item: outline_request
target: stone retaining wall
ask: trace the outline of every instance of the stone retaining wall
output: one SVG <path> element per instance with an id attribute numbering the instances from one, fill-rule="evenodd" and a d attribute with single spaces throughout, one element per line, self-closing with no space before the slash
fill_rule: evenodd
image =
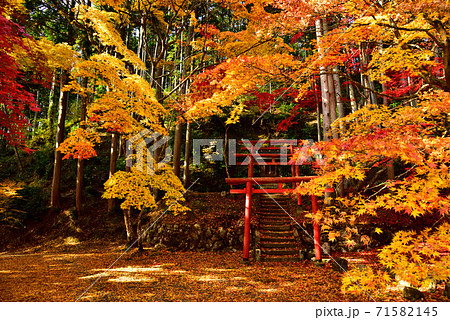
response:
<path id="1" fill-rule="evenodd" d="M 233 250 L 242 250 L 244 233 L 244 221 L 240 220 L 234 226 L 227 228 L 220 227 L 214 228 L 197 223 L 192 225 L 188 224 L 160 224 L 156 225 L 149 230 L 143 240 L 152 246 L 165 247 L 170 247 L 181 250 L 195 250 L 216 251 L 224 249 Z M 253 236 L 255 228 L 252 225 L 250 243 L 253 244 Z"/>

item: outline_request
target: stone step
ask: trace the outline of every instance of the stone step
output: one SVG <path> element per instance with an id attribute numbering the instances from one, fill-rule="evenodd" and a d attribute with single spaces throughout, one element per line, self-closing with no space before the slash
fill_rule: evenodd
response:
<path id="1" fill-rule="evenodd" d="M 258 214 L 262 217 L 267 217 L 271 216 L 276 217 L 290 217 L 284 212 L 261 212 Z"/>
<path id="2" fill-rule="evenodd" d="M 259 221 L 264 222 L 270 223 L 271 222 L 278 222 L 282 223 L 289 224 L 291 223 L 292 219 L 285 215 L 286 216 L 268 216 L 260 217 Z"/>
<path id="3" fill-rule="evenodd" d="M 291 243 L 296 242 L 295 238 L 277 238 L 265 237 L 261 237 L 260 239 L 261 243 Z"/>
<path id="4" fill-rule="evenodd" d="M 285 213 L 290 211 L 286 209 L 277 208 L 279 209 L 275 208 L 272 208 L 274 209 L 263 209 L 259 210 L 259 212 L 264 214 L 275 213 L 282 213 L 287 214 Z"/>
<path id="5" fill-rule="evenodd" d="M 290 231 L 291 229 L 290 225 L 264 225 L 260 227 L 261 229 L 271 231 Z"/>
<path id="6" fill-rule="evenodd" d="M 289 203 L 286 201 L 275 199 L 266 201 L 261 202 L 260 200 L 260 205 L 261 207 L 270 206 L 286 205 L 286 207 Z"/>
<path id="7" fill-rule="evenodd" d="M 258 214 L 261 218 L 265 218 L 273 216 L 274 217 L 282 217 L 289 218 L 289 215 L 285 212 L 259 212 Z"/>
<path id="8" fill-rule="evenodd" d="M 259 202 L 261 206 L 272 206 L 276 205 L 277 206 L 278 204 L 283 205 L 283 204 L 286 205 L 288 204 L 288 202 L 287 200 L 277 199 L 266 199 L 268 200 L 261 201 Z"/>
<path id="9" fill-rule="evenodd" d="M 273 222 L 277 222 L 282 223 L 286 225 L 290 225 L 292 220 L 289 218 L 285 216 L 274 216 L 272 217 L 267 217 L 261 218 L 259 219 L 260 223 L 267 224 L 269 224 Z"/>
<path id="10" fill-rule="evenodd" d="M 297 243 L 293 242 L 288 243 L 284 243 L 266 242 L 261 242 L 260 244 L 261 248 L 297 248 Z"/>
<path id="11" fill-rule="evenodd" d="M 282 219 L 284 220 L 278 219 L 274 219 L 270 220 L 264 219 L 260 219 L 260 226 L 281 226 L 290 225 L 290 219 Z"/>
<path id="12" fill-rule="evenodd" d="M 265 203 L 272 202 L 272 203 L 276 201 L 278 202 L 280 201 L 287 202 L 289 201 L 288 198 L 284 197 L 271 197 L 267 196 L 267 197 L 260 198 L 260 203 Z"/>
<path id="13" fill-rule="evenodd" d="M 299 257 L 261 257 L 261 262 L 296 262 L 300 261 Z"/>
<path id="14" fill-rule="evenodd" d="M 276 216 L 268 216 L 260 217 L 259 221 L 262 222 L 268 223 L 273 222 L 280 222 L 286 224 L 290 224 L 292 220 L 288 216 L 284 215 L 285 216 L 278 215 L 274 215 Z"/>
<path id="15" fill-rule="evenodd" d="M 296 250 L 282 250 L 278 249 L 280 250 L 262 250 L 261 253 L 262 255 L 267 256 L 273 255 L 277 256 L 282 255 L 294 255 L 298 254 L 298 251 Z"/>
<path id="16" fill-rule="evenodd" d="M 291 219 L 289 215 L 284 212 L 279 212 L 281 213 L 259 213 L 260 219 L 270 219 L 268 218 L 277 219 Z"/>
<path id="17" fill-rule="evenodd" d="M 284 232 L 268 231 L 264 231 L 262 232 L 261 233 L 262 237 L 276 237 L 280 238 L 289 237 L 293 237 L 293 233 L 291 232 Z"/>
<path id="18" fill-rule="evenodd" d="M 274 207 L 272 208 L 262 208 L 258 211 L 263 212 L 288 212 L 290 211 L 286 208 Z"/>
<path id="19" fill-rule="evenodd" d="M 269 194 L 271 195 L 264 194 L 261 194 L 261 199 L 266 198 L 274 197 L 279 198 L 287 198 L 287 196 L 283 194 L 277 193 L 273 194 Z M 264 184 L 261 186 L 265 186 Z M 278 186 L 277 187 L 278 189 Z"/>

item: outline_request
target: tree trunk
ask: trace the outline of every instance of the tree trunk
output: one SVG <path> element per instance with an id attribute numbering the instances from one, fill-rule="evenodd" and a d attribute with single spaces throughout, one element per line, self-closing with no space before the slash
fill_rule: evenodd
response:
<path id="1" fill-rule="evenodd" d="M 61 176 L 62 160 L 62 156 L 61 152 L 57 150 L 64 139 L 65 131 L 65 122 L 67 109 L 68 97 L 68 92 L 63 90 L 64 86 L 68 83 L 68 72 L 64 70 L 61 71 L 60 88 L 59 108 L 58 115 L 58 123 L 56 135 L 55 154 L 53 176 L 51 196 L 51 208 L 60 208 L 60 188 Z"/>
<path id="2" fill-rule="evenodd" d="M 330 114 L 330 125 L 336 121 L 337 117 L 336 107 L 337 105 L 336 100 L 337 102 L 335 87 L 333 74 L 330 71 L 330 67 L 326 67 L 327 85 L 328 90 L 327 90 L 329 106 Z M 322 23 L 323 23 L 323 33 L 321 34 L 326 35 L 328 32 L 328 25 L 326 21 L 326 19 L 324 19 Z M 333 138 L 336 139 L 338 138 L 338 132 L 335 128 L 331 132 Z M 323 52 L 323 47 L 322 50 Z"/>
<path id="3" fill-rule="evenodd" d="M 339 119 L 341 119 L 345 116 L 344 105 L 342 98 L 342 94 L 340 80 L 337 67 L 333 67 L 333 77 L 335 89 L 337 105 Z M 338 197 L 343 197 L 344 195 L 344 184 L 345 184 L 344 180 L 337 184 L 336 189 L 336 193 Z M 344 123 L 341 121 L 339 124 L 339 133 L 342 137 L 344 135 L 345 131 Z M 337 130 L 335 130 L 336 134 L 337 136 Z"/>
<path id="4" fill-rule="evenodd" d="M 186 95 L 189 90 L 189 80 L 185 79 L 189 72 L 191 66 L 189 57 L 191 56 L 192 50 L 191 42 L 192 40 L 194 30 L 194 26 L 189 26 L 186 41 L 186 45 L 184 48 L 184 54 L 182 48 L 180 51 L 182 63 L 182 74 L 181 81 L 185 81 L 181 87 L 181 95 Z M 173 164 L 174 172 L 177 177 L 180 175 L 181 155 L 182 133 L 182 125 L 179 121 L 179 118 L 175 130 L 175 136 L 173 156 Z M 183 41 L 180 42 L 183 44 Z"/>
<path id="5" fill-rule="evenodd" d="M 53 73 L 51 88 L 49 95 L 49 103 L 47 113 L 47 123 L 49 131 L 48 141 L 52 144 L 54 140 L 55 142 L 54 127 L 54 120 L 56 116 L 56 108 L 54 100 L 55 92 L 56 79 L 56 75 L 57 71 L 55 70 Z"/>
<path id="6" fill-rule="evenodd" d="M 382 96 L 384 106 L 388 106 L 389 105 L 388 98 L 386 96 Z M 383 82 L 382 84 L 381 82 L 382 89 L 381 89 L 384 94 L 388 89 L 385 82 Z M 381 43 L 378 45 L 378 49 L 381 54 L 383 50 L 383 43 Z"/>
<path id="7" fill-rule="evenodd" d="M 393 160 L 391 160 L 393 159 L 389 160 L 386 166 L 387 167 L 387 171 L 388 179 L 390 180 L 394 180 L 395 178 L 395 172 L 393 164 Z"/>
<path id="8" fill-rule="evenodd" d="M 369 63 L 369 59 L 367 55 L 368 43 L 364 42 L 363 41 L 360 45 L 361 59 L 361 82 L 364 87 L 366 88 L 364 89 L 365 95 L 365 105 L 370 104 L 377 104 L 377 97 L 375 93 L 375 87 L 373 82 L 368 75 L 365 74 L 366 71 Z"/>
<path id="9" fill-rule="evenodd" d="M 179 177 L 180 176 L 181 156 L 182 133 L 182 124 L 178 119 L 178 123 L 176 124 L 175 131 L 174 147 L 173 152 L 173 169 L 175 176 Z"/>
<path id="10" fill-rule="evenodd" d="M 388 98 L 385 96 L 383 96 L 383 105 L 387 106 L 389 105 Z M 382 83 L 382 91 L 385 92 L 388 90 L 388 89 L 385 83 Z"/>
<path id="11" fill-rule="evenodd" d="M 131 217 L 131 208 L 128 208 L 124 210 L 124 221 L 126 229 L 127 237 L 127 241 L 128 245 L 131 245 L 137 238 L 135 230 L 134 231 Z"/>
<path id="12" fill-rule="evenodd" d="M 18 154 L 17 146 L 15 145 L 13 145 L 14 152 L 17 162 L 17 163 L 19 170 L 20 174 L 23 170 L 23 168 L 19 153 Z"/>
<path id="13" fill-rule="evenodd" d="M 82 211 L 83 197 L 82 193 L 83 187 L 83 182 L 84 176 L 83 178 L 84 168 L 84 159 L 78 159 L 77 164 L 77 170 L 76 193 L 76 208 L 78 216 L 80 216 Z M 85 129 L 85 125 L 83 123 L 86 119 L 86 114 L 88 102 L 88 97 L 84 93 L 81 98 L 81 102 L 80 119 L 81 123 L 80 127 Z M 85 76 L 82 80 L 82 87 L 86 89 L 88 85 L 88 78 Z"/>
<path id="14" fill-rule="evenodd" d="M 358 106 L 355 95 L 353 84 L 350 81 L 349 86 L 349 95 L 351 107 L 352 113 L 356 112 L 358 110 Z"/>
<path id="15" fill-rule="evenodd" d="M 141 227 L 142 229 L 142 220 L 143 214 L 145 210 L 145 207 L 143 207 L 140 212 L 137 219 L 137 229 L 136 227 L 137 234 L 138 246 L 138 250 L 139 252 L 143 252 L 143 239 L 142 239 L 144 235 L 142 232 Z"/>
<path id="16" fill-rule="evenodd" d="M 333 78 L 335 86 L 336 97 L 337 103 L 338 115 L 339 119 L 341 119 L 346 116 L 345 115 L 344 104 L 342 96 L 341 84 L 339 76 L 337 67 L 333 67 Z M 340 134 L 343 135 L 345 131 L 344 125 L 341 121 L 340 126 Z"/>
<path id="17" fill-rule="evenodd" d="M 127 235 L 127 244 L 130 245 L 136 240 L 137 236 L 135 231 L 133 228 L 133 226 L 131 214 L 131 209 L 129 206 L 128 208 L 123 210 L 124 217 L 124 221 Z M 125 172 L 131 172 L 131 168 L 127 166 L 125 170 L 127 171 Z"/>
<path id="18" fill-rule="evenodd" d="M 189 164 L 190 166 L 191 146 L 192 125 L 189 121 L 186 127 L 185 153 L 184 169 L 183 178 L 183 184 L 185 188 L 188 188 L 190 183 L 190 169 Z"/>
<path id="19" fill-rule="evenodd" d="M 119 134 L 117 133 L 113 133 L 111 139 L 111 149 L 110 160 L 109 179 L 113 176 L 116 171 L 118 154 L 118 150 Z M 112 199 L 108 199 L 108 213 L 112 212 L 115 206 L 115 200 L 113 197 Z"/>
<path id="20" fill-rule="evenodd" d="M 330 124 L 332 124 L 337 120 L 336 103 L 336 95 L 334 81 L 333 75 L 330 73 L 330 69 L 326 68 L 327 75 L 328 93 L 328 97 L 330 113 Z M 331 131 L 331 132 L 333 139 L 338 139 L 339 137 L 338 130 L 334 127 Z"/>
<path id="21" fill-rule="evenodd" d="M 330 138 L 330 126 L 331 122 L 330 113 L 329 89 L 328 85 L 328 81 L 325 67 L 321 66 L 320 69 L 320 75 L 322 98 L 322 104 L 323 126 L 323 140 L 327 142 Z M 319 55 L 322 56 L 324 51 L 322 44 L 323 30 L 322 23 L 321 19 L 317 19 L 315 23 L 318 48 Z"/>

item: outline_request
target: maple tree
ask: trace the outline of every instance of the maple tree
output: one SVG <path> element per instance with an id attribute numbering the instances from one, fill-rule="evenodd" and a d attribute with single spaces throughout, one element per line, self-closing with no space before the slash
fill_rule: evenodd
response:
<path id="1" fill-rule="evenodd" d="M 30 123 L 26 115 L 27 110 L 35 111 L 39 110 L 35 102 L 33 94 L 28 91 L 23 84 L 24 76 L 21 61 L 17 58 L 16 53 L 20 50 L 30 54 L 30 49 L 27 45 L 25 40 L 31 38 L 21 26 L 9 19 L 8 15 L 13 13 L 15 9 L 20 8 L 18 3 L 14 2 L 8 5 L 2 1 L 0 9 L 0 45 L 2 49 L 0 51 L 0 58 L 2 62 L 0 69 L 2 75 L 0 78 L 0 134 L 9 144 L 25 148 L 26 143 L 25 138 L 25 130 Z M 25 150 L 30 151 L 30 149 Z"/>
<path id="2" fill-rule="evenodd" d="M 75 65 L 71 72 L 72 80 L 65 90 L 72 90 L 84 95 L 96 96 L 87 106 L 87 121 L 83 122 L 83 126 L 90 128 L 80 128 L 74 131 L 58 150 L 66 154 L 65 158 L 72 157 L 80 159 L 88 159 L 95 155 L 94 145 L 100 141 L 96 131 L 106 130 L 113 133 L 110 172 L 110 177 L 106 185 L 105 198 L 112 199 L 126 199 L 121 207 L 124 211 L 125 224 L 129 242 L 139 239 L 138 248 L 142 248 L 140 223 L 143 211 L 139 214 L 137 232 L 133 230 L 131 212 L 132 207 L 152 208 L 155 203 L 153 199 L 155 189 L 165 192 L 165 197 L 171 201 L 175 200 L 173 193 L 181 188 L 176 177 L 171 176 L 167 169 L 163 169 L 154 176 L 146 173 L 142 173 L 132 168 L 127 172 L 121 171 L 115 172 L 115 154 L 117 146 L 114 134 L 120 134 L 128 139 L 146 128 L 162 134 L 168 134 L 161 120 L 169 113 L 159 102 L 157 98 L 159 89 L 154 90 L 149 82 L 142 76 L 133 71 L 138 70 L 145 70 L 145 63 L 133 52 L 126 47 L 114 25 L 114 21 L 118 21 L 122 18 L 117 14 L 100 10 L 96 8 L 83 6 L 79 8 L 81 21 L 90 25 L 97 31 L 104 46 L 113 46 L 121 59 L 107 53 L 94 54 L 89 59 L 81 60 Z M 80 84 L 77 80 L 78 76 L 87 79 L 87 85 Z M 175 211 L 179 211 L 181 207 L 177 204 L 173 206 Z M 146 191 L 142 193 L 138 193 L 143 187 Z M 134 68 L 129 68 L 130 63 Z"/>
<path id="3" fill-rule="evenodd" d="M 125 211 L 129 211 L 133 208 L 138 209 L 140 212 L 136 220 L 136 231 L 134 231 L 131 216 L 126 222 L 128 241 L 132 243 L 137 240 L 139 251 L 143 250 L 143 235 L 142 225 L 143 215 L 149 213 L 145 210 L 153 210 L 157 208 L 155 194 L 152 189 L 157 189 L 165 193 L 162 199 L 165 203 L 167 209 L 176 214 L 190 210 L 177 201 L 184 201 L 183 195 L 184 189 L 180 181 L 174 174 L 172 168 L 165 166 L 150 174 L 134 169 L 128 172 L 120 171 L 117 172 L 105 182 L 105 192 L 102 197 L 109 199 L 111 198 L 124 199 L 120 207 Z"/>
<path id="4" fill-rule="evenodd" d="M 321 164 L 317 169 L 319 177 L 310 182 L 301 184 L 297 191 L 302 194 L 310 194 L 323 195 L 324 186 L 336 186 L 344 181 L 349 185 L 346 195 L 334 199 L 334 204 L 325 208 L 313 218 L 330 226 L 346 220 L 353 228 L 346 228 L 347 239 L 351 243 L 352 233 L 358 233 L 357 226 L 358 218 L 367 215 L 375 216 L 383 211 L 403 212 L 413 217 L 428 215 L 438 212 L 440 217 L 436 224 L 447 219 L 450 205 L 448 190 L 450 184 L 448 171 L 450 139 L 441 133 L 446 124 L 449 111 L 447 102 L 449 97 L 448 93 L 439 92 L 423 95 L 418 107 L 405 106 L 392 110 L 387 107 L 371 107 L 363 108 L 343 119 L 347 131 L 340 139 L 320 143 L 315 146 L 324 157 Z M 391 266 L 395 259 L 406 259 L 401 252 L 412 246 L 435 243 L 446 248 L 448 241 L 447 227 L 441 225 L 439 236 L 428 232 L 422 233 L 420 237 L 408 237 L 410 243 L 403 242 L 405 234 L 399 232 L 390 246 L 385 248 L 380 255 L 381 263 L 394 268 L 396 273 L 404 280 L 417 285 L 418 274 L 407 271 L 413 266 L 402 262 Z M 421 257 L 418 255 L 411 258 L 411 264 L 421 262 L 422 272 L 431 272 L 436 279 L 447 278 L 446 260 L 437 253 L 437 260 L 433 260 L 437 251 Z M 405 169 L 392 180 L 380 175 L 387 169 L 382 166 L 391 159 Z M 298 157 L 305 159 L 311 156 L 311 150 L 298 153 Z M 334 241 L 339 232 L 331 231 L 330 240 Z M 374 232 L 384 232 L 378 228 Z"/>

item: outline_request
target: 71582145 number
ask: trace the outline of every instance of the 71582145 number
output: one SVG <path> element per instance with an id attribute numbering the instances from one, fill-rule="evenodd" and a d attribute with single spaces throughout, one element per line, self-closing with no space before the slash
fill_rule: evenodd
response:
<path id="1" fill-rule="evenodd" d="M 433 317 L 437 316 L 438 312 L 437 311 L 437 307 L 398 307 L 392 306 L 394 307 L 377 307 L 378 311 L 377 312 L 377 316 L 397 316 L 414 317 L 429 316 Z"/>

